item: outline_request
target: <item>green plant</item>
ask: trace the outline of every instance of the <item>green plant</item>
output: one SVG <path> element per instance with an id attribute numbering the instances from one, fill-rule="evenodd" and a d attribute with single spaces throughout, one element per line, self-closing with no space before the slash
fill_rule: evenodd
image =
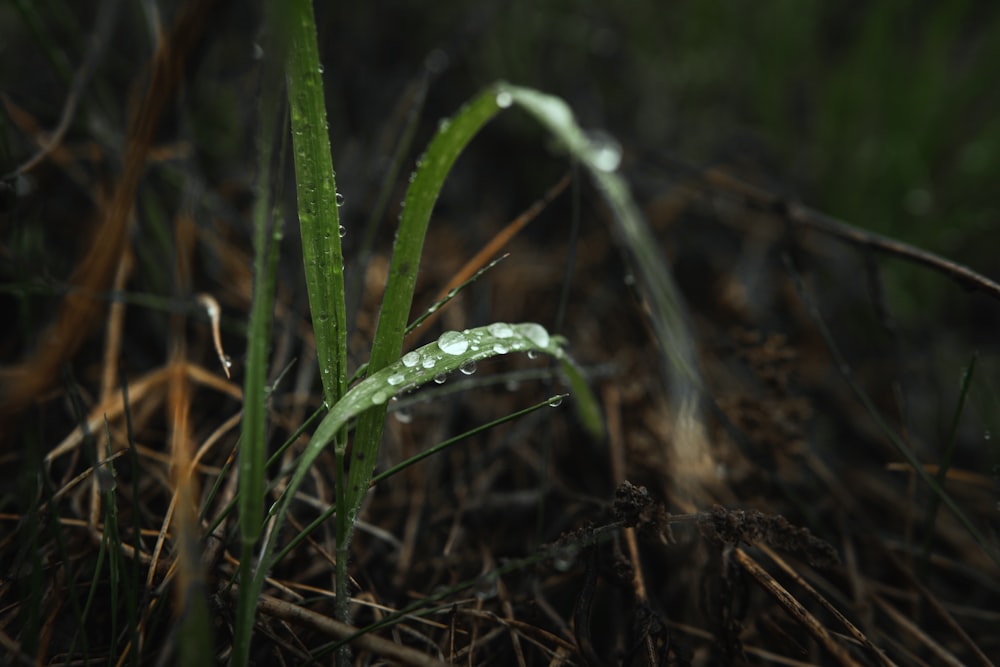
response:
<path id="1" fill-rule="evenodd" d="M 643 224 L 623 180 L 615 173 L 621 152 L 613 143 L 588 137 L 576 123 L 568 106 L 561 99 L 501 82 L 486 89 L 440 126 L 411 179 L 393 250 L 391 266 L 365 378 L 346 392 L 346 323 L 344 315 L 344 281 L 334 171 L 332 167 L 312 11 L 308 0 L 299 0 L 288 8 L 287 79 L 304 264 L 328 412 L 313 434 L 281 496 L 269 514 L 274 522 L 265 538 L 255 570 L 250 569 L 253 545 L 260 534 L 260 499 L 264 495 L 263 402 L 263 372 L 270 273 L 267 269 L 265 243 L 266 204 L 258 204 L 256 244 L 257 293 L 251 320 L 251 347 L 245 396 L 257 405 L 248 406 L 241 453 L 241 526 L 244 545 L 235 664 L 247 664 L 253 621 L 253 610 L 267 574 L 274 564 L 277 541 L 295 494 L 319 454 L 332 443 L 335 455 L 338 617 L 349 621 L 347 570 L 351 538 L 357 513 L 372 480 L 388 400 L 394 395 L 489 357 L 515 352 L 545 353 L 560 361 L 580 404 L 585 424 L 596 434 L 602 429 L 599 411 L 581 376 L 565 354 L 562 337 L 552 336 L 540 324 L 497 322 L 460 332 L 447 331 L 436 341 L 400 356 L 424 241 L 434 204 L 454 161 L 483 125 L 502 110 L 516 106 L 525 110 L 562 143 L 570 156 L 590 172 L 632 246 L 642 247 Z M 661 286 L 652 299 L 654 324 L 671 358 L 672 374 L 686 385 L 698 383 L 690 352 L 693 348 L 673 284 L 660 261 L 639 255 L 637 264 L 644 282 Z M 348 446 L 348 423 L 357 417 L 352 446 Z M 262 142 L 262 166 L 268 163 L 269 143 Z"/>

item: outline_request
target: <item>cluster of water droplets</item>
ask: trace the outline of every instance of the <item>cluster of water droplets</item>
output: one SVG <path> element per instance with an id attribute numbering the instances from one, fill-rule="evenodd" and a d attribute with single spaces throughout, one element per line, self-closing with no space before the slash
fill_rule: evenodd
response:
<path id="1" fill-rule="evenodd" d="M 477 371 L 477 360 L 513 352 L 528 352 L 530 357 L 536 355 L 539 348 L 551 351 L 552 339 L 549 333 L 542 325 L 535 323 L 510 324 L 503 322 L 495 322 L 485 327 L 461 331 L 447 331 L 441 334 L 436 342 L 403 355 L 397 368 L 385 378 L 385 386 L 371 394 L 371 403 L 381 405 L 400 392 L 404 392 L 427 380 L 428 372 L 445 366 L 443 362 L 449 357 L 465 357 L 457 370 L 465 375 L 472 375 Z M 447 381 L 448 373 L 443 369 L 431 376 L 434 383 L 441 384 Z M 447 366 L 454 367 L 452 362 Z"/>

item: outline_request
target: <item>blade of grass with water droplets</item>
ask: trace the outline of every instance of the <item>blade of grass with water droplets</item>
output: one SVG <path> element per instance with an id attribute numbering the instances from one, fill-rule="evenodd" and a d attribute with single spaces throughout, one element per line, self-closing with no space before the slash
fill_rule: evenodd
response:
<path id="1" fill-rule="evenodd" d="M 326 446 L 332 442 L 339 431 L 354 417 L 373 412 L 384 413 L 386 404 L 393 395 L 429 382 L 439 375 L 454 372 L 465 364 L 508 353 L 541 352 L 562 360 L 565 356 L 560 337 L 550 336 L 544 328 L 534 323 L 509 324 L 494 323 L 464 332 L 446 332 L 436 341 L 410 352 L 354 386 L 327 414 L 317 428 L 299 459 L 294 473 L 277 505 L 274 526 L 264 546 L 257 576 L 260 581 L 270 567 L 275 542 L 286 517 L 290 503 L 313 463 Z M 348 512 L 355 512 L 368 488 L 376 458 L 355 445 L 354 458 L 348 474 L 347 492 Z M 344 446 L 339 445 L 337 455 L 344 456 Z"/>
<path id="2" fill-rule="evenodd" d="M 287 61 L 287 78 L 294 156 L 298 208 L 306 282 L 325 401 L 332 406 L 346 390 L 346 314 L 344 274 L 337 192 L 329 139 L 315 24 L 311 4 L 308 0 L 288 2 L 289 50 Z"/>
<path id="3" fill-rule="evenodd" d="M 394 246 L 387 284 L 369 362 L 368 374 L 376 373 L 400 357 L 405 329 L 411 306 L 424 242 L 432 211 L 444 182 L 459 154 L 478 132 L 501 108 L 497 101 L 497 90 L 491 87 L 467 104 L 452 118 L 442 121 L 438 131 L 418 163 L 406 195 Z M 386 409 L 384 405 L 379 405 L 361 415 L 356 428 L 354 447 L 367 460 L 364 466 L 352 466 L 352 484 L 356 482 L 355 468 L 366 468 L 370 477 L 381 439 Z M 353 516 L 358 508 L 354 507 L 347 513 Z M 367 489 L 367 478 L 360 488 Z"/>
<path id="4" fill-rule="evenodd" d="M 523 108 L 555 136 L 572 156 L 585 166 L 612 211 L 619 237 L 634 259 L 641 286 L 650 306 L 653 327 L 668 362 L 666 370 L 673 389 L 683 398 L 693 395 L 702 385 L 697 365 L 694 342 L 685 305 L 657 243 L 635 203 L 623 178 L 615 172 L 620 161 L 620 151 L 606 138 L 591 138 L 579 127 L 569 106 L 560 98 L 531 89 L 505 84 L 499 84 L 500 95 L 509 95 L 512 104 Z"/>

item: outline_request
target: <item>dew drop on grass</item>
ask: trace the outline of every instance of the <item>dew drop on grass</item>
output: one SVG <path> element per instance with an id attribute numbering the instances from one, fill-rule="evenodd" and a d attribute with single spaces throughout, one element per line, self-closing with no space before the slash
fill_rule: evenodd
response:
<path id="1" fill-rule="evenodd" d="M 514 330 L 509 324 L 502 322 L 495 322 L 488 325 L 487 329 L 490 334 L 497 338 L 508 338 L 514 336 Z"/>
<path id="2" fill-rule="evenodd" d="M 477 369 L 477 365 L 475 360 L 469 360 L 462 363 L 459 369 L 462 374 L 467 375 L 473 375 Z"/>
<path id="3" fill-rule="evenodd" d="M 491 572 L 482 575 L 476 579 L 474 595 L 481 600 L 487 600 L 496 597 L 498 593 L 498 583 L 499 577 L 496 572 Z"/>
<path id="4" fill-rule="evenodd" d="M 339 192 L 337 192 L 335 197 L 336 203 L 337 206 L 340 207 L 344 205 L 344 200 L 345 202 L 344 196 Z"/>
<path id="5" fill-rule="evenodd" d="M 608 173 L 616 171 L 622 160 L 622 148 L 619 142 L 612 136 L 602 131 L 597 131 L 589 134 L 590 144 L 589 148 L 591 164 L 599 170 Z"/>
<path id="6" fill-rule="evenodd" d="M 435 383 L 440 385 L 445 383 L 447 379 L 447 375 L 444 373 L 440 373 L 435 375 L 433 379 Z"/>
<path id="7" fill-rule="evenodd" d="M 500 343 L 495 343 L 492 348 L 494 353 L 499 354 L 506 354 L 510 351 L 508 347 Z"/>
<path id="8" fill-rule="evenodd" d="M 470 343 L 462 333 L 455 331 L 446 331 L 438 338 L 437 345 L 440 350 L 450 355 L 460 355 L 467 351 Z"/>
<path id="9" fill-rule="evenodd" d="M 530 341 L 536 346 L 542 348 L 548 347 L 550 340 L 550 335 L 544 327 L 536 323 L 525 323 L 518 326 L 519 333 Z"/>
<path id="10" fill-rule="evenodd" d="M 376 405 L 380 405 L 385 403 L 389 399 L 389 394 L 385 392 L 376 392 L 372 397 L 372 403 Z"/>
<path id="11" fill-rule="evenodd" d="M 548 400 L 548 405 L 553 408 L 558 407 L 562 404 L 563 400 L 562 396 L 557 395 L 552 397 Z"/>
<path id="12" fill-rule="evenodd" d="M 403 365 L 408 368 L 412 368 L 418 365 L 420 361 L 420 355 L 414 351 L 410 351 L 403 355 L 402 360 Z"/>
<path id="13" fill-rule="evenodd" d="M 436 359 L 432 356 L 429 355 L 422 358 L 421 365 L 424 369 L 433 368 L 436 364 Z"/>
<path id="14" fill-rule="evenodd" d="M 539 354 L 536 350 L 530 350 L 526 353 L 529 359 L 534 359 L 538 358 Z"/>
<path id="15" fill-rule="evenodd" d="M 498 107 L 503 108 L 509 108 L 513 103 L 513 99 L 512 94 L 506 91 L 502 91 L 497 94 L 496 99 L 496 103 Z"/>
<path id="16" fill-rule="evenodd" d="M 397 374 L 390 375 L 387 379 L 388 384 L 395 387 L 396 386 L 401 385 L 405 378 L 403 374 Z"/>
<path id="17" fill-rule="evenodd" d="M 344 238 L 346 236 L 347 232 L 346 228 L 344 225 L 340 225 L 338 231 L 338 232 L 340 238 Z"/>
<path id="18" fill-rule="evenodd" d="M 557 548 L 552 557 L 553 568 L 560 572 L 566 572 L 572 568 L 576 560 L 576 550 L 568 546 Z"/>

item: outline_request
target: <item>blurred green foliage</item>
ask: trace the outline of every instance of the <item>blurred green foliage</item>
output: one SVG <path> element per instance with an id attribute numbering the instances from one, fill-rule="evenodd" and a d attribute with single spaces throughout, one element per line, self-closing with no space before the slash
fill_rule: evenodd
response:
<path id="1" fill-rule="evenodd" d="M 423 3 L 399 0 L 334 7 L 316 3 L 336 163 L 351 166 L 341 153 L 374 148 L 405 88 L 430 53 L 440 48 L 449 64 L 434 80 L 424 117 L 429 125 L 487 83 L 499 79 L 552 92 L 569 101 L 585 127 L 603 127 L 621 139 L 633 156 L 667 155 L 694 163 L 749 163 L 762 170 L 761 177 L 815 207 L 853 223 L 954 258 L 989 274 L 1000 233 L 997 181 L 1000 174 L 1000 86 L 995 85 L 994 64 L 1000 61 L 1000 4 L 968 0 L 943 3 L 891 0 L 876 3 L 785 0 L 757 3 L 567 0 L 470 3 L 444 0 L 429 13 Z M 0 75 L 6 95 L 53 127 L 73 64 L 81 61 L 97 2 L 74 4 L 75 30 L 69 29 L 62 0 L 0 4 Z M 226 173 L 226 155 L 241 156 L 248 85 L 253 22 L 235 4 L 213 38 L 209 61 L 230 63 L 193 79 L 191 131 L 208 166 Z M 142 11 L 122 10 L 113 44 L 69 134 L 71 140 L 88 126 L 114 127 L 115 120 L 99 118 L 112 108 L 106 86 L 109 72 L 127 83 L 149 53 L 140 36 L 148 34 L 149 17 Z M 890 303 L 904 312 L 921 306 L 946 283 L 926 270 L 891 263 Z M 3 125 L 3 164 L 13 166 L 30 143 L 9 123 Z M 345 175 L 343 190 L 358 191 L 353 180 L 358 168 Z M 168 17 L 178 3 L 166 2 L 160 10 Z"/>
<path id="2" fill-rule="evenodd" d="M 1000 233 L 997 181 L 1000 174 L 1000 86 L 995 85 L 995 63 L 1000 62 L 1000 5 L 986 2 L 919 3 L 912 0 L 891 0 L 874 4 L 787 0 L 762 3 L 671 2 L 570 2 L 555 0 L 543 3 L 514 2 L 489 18 L 486 39 L 478 40 L 470 56 L 484 79 L 503 77 L 563 94 L 591 126 L 606 126 L 631 148 L 646 153 L 665 152 L 692 163 L 743 161 L 767 166 L 765 177 L 811 205 L 850 222 L 957 259 L 989 274 Z M 903 314 L 926 306 L 928 297 L 940 294 L 945 281 L 926 270 L 893 263 L 887 277 L 891 304 Z"/>

